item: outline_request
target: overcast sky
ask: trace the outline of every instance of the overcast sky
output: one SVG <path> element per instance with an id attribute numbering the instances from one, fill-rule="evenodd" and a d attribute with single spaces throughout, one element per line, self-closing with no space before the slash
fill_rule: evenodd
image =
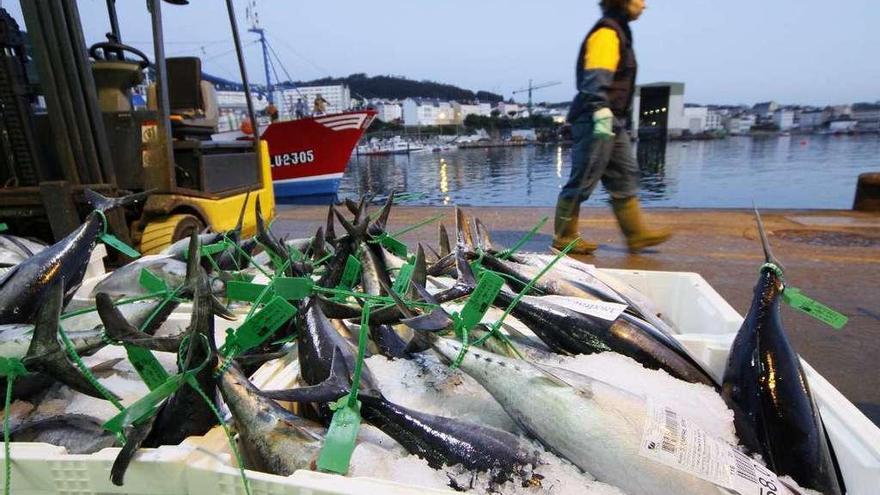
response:
<path id="1" fill-rule="evenodd" d="M 535 83 L 558 81 L 562 84 L 535 93 L 536 101 L 565 101 L 574 93 L 574 65 L 579 43 L 600 14 L 595 0 L 370 0 L 327 0 L 323 1 L 257 0 L 261 24 L 284 66 L 295 80 L 364 72 L 371 75 L 390 74 L 455 84 L 469 89 L 494 91 L 507 97 L 533 79 Z M 783 103 L 828 104 L 880 100 L 880 0 L 666 0 L 647 0 L 648 10 L 633 27 L 640 67 L 639 82 L 680 81 L 686 84 L 685 100 L 690 103 L 753 103 L 770 99 Z M 206 72 L 238 79 L 224 0 L 191 0 L 191 6 L 163 5 L 168 55 L 201 54 Z M 144 0 L 117 0 L 123 40 L 142 49 L 151 50 L 149 23 Z M 109 29 L 105 0 L 78 0 L 88 43 L 99 41 Z M 264 82 L 260 53 L 252 34 L 243 33 L 251 81 Z M 235 0 L 240 28 L 246 28 L 245 9 L 251 0 Z M 2 4 L 21 20 L 18 0 L 4 0 Z"/>

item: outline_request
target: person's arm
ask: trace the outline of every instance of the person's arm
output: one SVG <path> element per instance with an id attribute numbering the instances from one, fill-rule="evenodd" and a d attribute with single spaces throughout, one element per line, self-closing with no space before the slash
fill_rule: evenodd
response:
<path id="1" fill-rule="evenodd" d="M 585 101 L 590 107 L 594 111 L 609 107 L 608 92 L 620 60 L 620 42 L 616 32 L 609 28 L 600 28 L 587 38 L 584 60 L 581 61 L 584 71 L 581 79 L 578 83 L 578 91 L 584 95 Z"/>

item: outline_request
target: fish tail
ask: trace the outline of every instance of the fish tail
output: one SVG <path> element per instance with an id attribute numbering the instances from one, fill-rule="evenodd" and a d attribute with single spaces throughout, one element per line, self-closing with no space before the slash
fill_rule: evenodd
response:
<path id="1" fill-rule="evenodd" d="M 105 212 L 116 208 L 130 205 L 147 198 L 152 191 L 146 191 L 115 198 L 107 197 L 88 188 L 84 190 L 85 199 L 98 211 Z"/>

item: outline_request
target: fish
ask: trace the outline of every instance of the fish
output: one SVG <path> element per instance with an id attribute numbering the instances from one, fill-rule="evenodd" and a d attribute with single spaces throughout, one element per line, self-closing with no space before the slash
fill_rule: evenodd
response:
<path id="1" fill-rule="evenodd" d="M 28 442 L 47 443 L 53 445 L 65 447 L 68 454 L 91 454 L 106 448 L 118 446 L 116 436 L 103 428 L 102 422 L 90 416 L 77 414 L 65 414 L 37 420 L 27 420 L 10 430 L 10 442 Z"/>
<path id="2" fill-rule="evenodd" d="M 12 267 L 24 261 L 45 249 L 47 246 L 43 243 L 39 241 L 9 234 L 0 234 L 0 267 Z"/>
<path id="3" fill-rule="evenodd" d="M 465 353 L 458 367 L 480 383 L 501 405 L 514 421 L 549 450 L 568 460 L 579 468 L 592 474 L 597 480 L 617 486 L 626 492 L 647 495 L 721 495 L 728 491 L 695 476 L 641 456 L 639 452 L 647 408 L 644 399 L 613 386 L 580 374 L 523 360 L 515 360 L 480 349 L 473 349 Z M 428 334 L 428 345 L 439 353 L 445 361 L 451 362 L 457 359 L 462 349 L 460 342 Z"/>
<path id="4" fill-rule="evenodd" d="M 509 313 L 523 323 L 554 351 L 563 354 L 589 354 L 599 352 L 614 351 L 632 358 L 647 368 L 664 370 L 674 377 L 693 383 L 701 383 L 717 389 L 717 384 L 710 374 L 679 345 L 673 345 L 646 325 L 638 325 L 622 317 L 610 320 L 577 311 L 546 297 L 532 296 L 523 296 Z M 518 295 L 503 287 L 492 304 L 506 309 Z M 423 287 L 413 283 L 423 297 L 435 303 L 441 302 L 436 296 L 429 296 Z M 459 278 L 469 284 L 474 284 L 473 274 Z M 459 263 L 459 270 L 469 271 L 468 263 Z"/>
<path id="5" fill-rule="evenodd" d="M 111 482 L 118 486 L 123 486 L 125 474 L 137 450 L 142 447 L 157 447 L 161 445 L 176 445 L 190 436 L 203 435 L 216 424 L 217 419 L 200 394 L 190 384 L 184 384 L 164 401 L 156 414 L 148 419 L 129 428 L 125 434 L 127 441 L 117 456 L 111 468 Z M 186 354 L 178 359 L 184 369 L 197 366 L 204 361 L 215 362 L 216 348 L 214 337 L 213 301 L 207 274 L 200 264 L 198 235 L 194 232 L 190 237 L 188 256 L 187 285 L 193 290 L 193 309 L 190 324 L 187 333 L 191 344 L 186 348 Z M 216 384 L 213 374 L 213 366 L 207 365 L 194 377 L 202 391 L 213 401 L 216 394 Z M 198 335 L 204 336 L 207 343 L 207 350 L 201 344 Z M 113 323 L 113 318 L 108 318 L 108 322 Z"/>
<path id="6" fill-rule="evenodd" d="M 103 293 L 114 298 L 148 295 L 150 291 L 140 284 L 141 270 L 147 270 L 152 274 L 164 281 L 167 285 L 172 290 L 183 283 L 186 278 L 186 262 L 179 260 L 170 254 L 148 255 L 137 259 L 112 271 L 93 288 L 89 295 L 92 299 L 99 293 Z"/>
<path id="7" fill-rule="evenodd" d="M 384 287 L 391 287 L 391 280 L 388 273 L 381 246 L 367 243 L 361 251 L 360 257 L 362 268 L 361 274 L 362 286 L 365 293 L 376 296 L 384 295 Z M 368 326 L 371 339 L 375 342 L 381 354 L 391 359 L 405 357 L 406 342 L 387 324 L 380 324 L 370 323 Z"/>
<path id="8" fill-rule="evenodd" d="M 95 209 L 82 225 L 58 242 L 20 263 L 4 274 L 0 283 L 0 324 L 15 323 L 27 323 L 32 321 L 40 307 L 44 304 L 49 287 L 58 280 L 62 280 L 66 291 L 64 298 L 65 305 L 71 299 L 81 283 L 87 267 L 89 258 L 99 236 L 106 227 L 103 214 L 112 209 L 128 205 L 143 199 L 147 193 L 140 193 L 118 198 L 108 198 L 86 188 L 85 193 L 86 197 Z"/>
<path id="9" fill-rule="evenodd" d="M 844 489 L 835 465 L 833 454 L 818 408 L 815 403 L 799 357 L 787 337 L 780 311 L 780 305 L 785 285 L 780 262 L 773 256 L 760 215 L 755 209 L 756 217 L 766 262 L 761 268 L 750 308 L 732 344 L 722 382 L 722 397 L 734 413 L 734 425 L 743 445 L 752 452 L 760 454 L 771 469 L 781 475 L 789 475 L 801 486 L 834 495 L 843 493 Z"/>
<path id="10" fill-rule="evenodd" d="M 321 424 L 304 419 L 286 410 L 270 399 L 263 397 L 234 363 L 219 377 L 219 386 L 222 396 L 232 415 L 236 429 L 240 437 L 239 444 L 243 450 L 247 468 L 283 476 L 287 476 L 300 469 L 312 469 L 322 447 L 325 430 Z"/>
<path id="11" fill-rule="evenodd" d="M 68 358 L 67 351 L 61 344 L 59 340 L 59 321 L 64 291 L 62 280 L 56 280 L 45 292 L 44 303 L 37 315 L 32 335 L 27 351 L 22 359 L 23 364 L 27 370 L 45 374 L 81 393 L 101 399 L 105 399 L 104 395 L 90 382 L 82 374 L 79 370 Z"/>

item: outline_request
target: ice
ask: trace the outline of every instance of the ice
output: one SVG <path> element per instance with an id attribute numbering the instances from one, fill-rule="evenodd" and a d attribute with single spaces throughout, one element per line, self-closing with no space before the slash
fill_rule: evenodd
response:
<path id="1" fill-rule="evenodd" d="M 733 422 L 733 413 L 726 405 L 720 395 L 713 389 L 705 385 L 688 383 L 673 377 L 664 371 L 647 369 L 633 359 L 614 352 L 570 357 L 556 356 L 541 359 L 543 363 L 561 367 L 607 383 L 637 395 L 671 407 L 681 414 L 691 419 L 707 432 L 734 445 L 738 443 Z"/>
<path id="2" fill-rule="evenodd" d="M 352 458 L 348 477 L 366 477 L 384 479 L 410 485 L 439 489 L 448 488 L 448 478 L 441 472 L 430 467 L 427 462 L 413 455 L 406 455 L 402 456 L 397 452 L 388 450 L 371 443 L 359 443 L 355 449 Z"/>
<path id="3" fill-rule="evenodd" d="M 438 356 L 433 351 L 424 353 L 411 360 L 400 359 L 390 360 L 380 355 L 374 355 L 364 361 L 378 382 L 380 389 L 387 399 L 399 405 L 422 412 L 474 422 L 511 431 L 518 431 L 514 422 L 488 392 L 474 380 L 462 372 L 450 368 L 441 362 Z"/>

